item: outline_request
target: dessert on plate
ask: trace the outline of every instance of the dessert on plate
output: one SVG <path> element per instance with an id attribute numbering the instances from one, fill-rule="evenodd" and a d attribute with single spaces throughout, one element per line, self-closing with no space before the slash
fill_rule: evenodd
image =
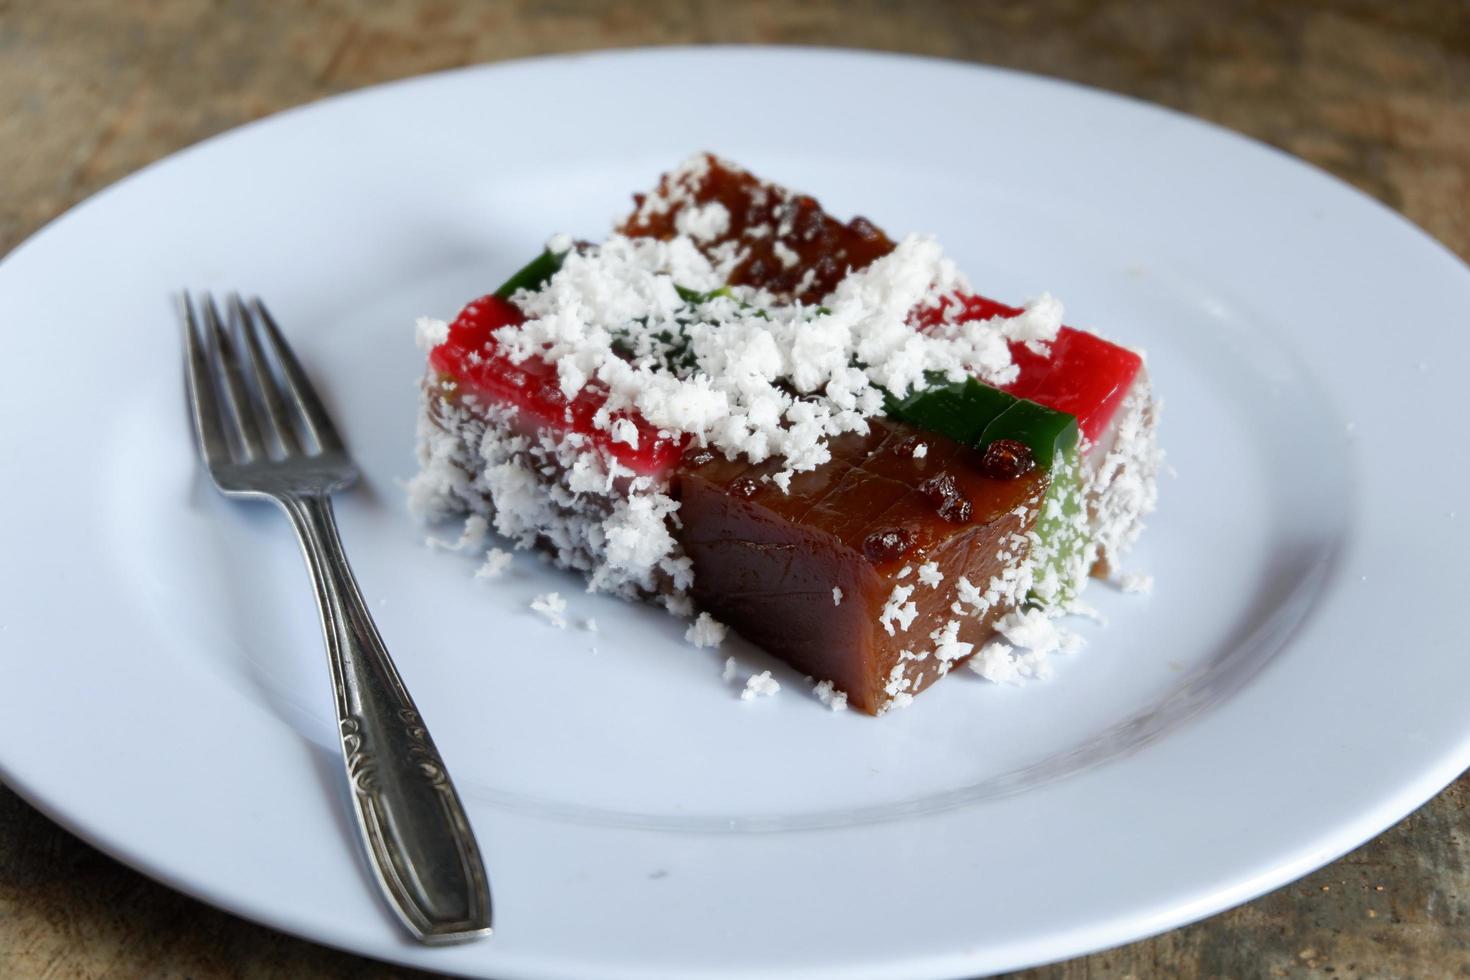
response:
<path id="1" fill-rule="evenodd" d="M 589 590 L 658 602 L 677 614 L 701 616 L 692 636 L 717 635 L 723 623 L 872 715 L 904 704 L 963 661 L 975 657 L 992 678 L 1029 670 L 995 630 L 1034 630 L 1071 608 L 1090 576 L 1106 576 L 1134 541 L 1156 497 L 1155 407 L 1143 360 L 1134 352 L 1061 323 L 1061 305 L 1047 295 L 1015 308 L 977 294 L 932 238 L 914 235 L 895 241 L 866 219 L 838 220 L 812 198 L 766 182 L 717 157 L 700 154 L 662 178 L 606 240 L 595 244 L 559 236 L 495 292 L 469 303 L 453 322 L 420 321 L 421 339 L 429 350 L 419 431 L 420 474 L 410 484 L 410 505 L 424 519 L 467 513 L 523 547 L 544 549 L 558 565 L 584 573 Z"/>

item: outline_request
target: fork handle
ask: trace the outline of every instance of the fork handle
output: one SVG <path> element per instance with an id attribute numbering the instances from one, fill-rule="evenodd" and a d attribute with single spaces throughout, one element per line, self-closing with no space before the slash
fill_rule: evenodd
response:
<path id="1" fill-rule="evenodd" d="M 278 498 L 297 531 L 315 588 L 331 670 L 344 760 L 360 833 L 381 889 L 404 924 L 424 943 L 441 944 L 474 939 L 490 932 L 491 906 L 486 874 L 474 835 L 460 800 L 436 748 L 379 635 L 351 571 L 339 537 L 330 500 L 326 495 L 285 495 Z"/>

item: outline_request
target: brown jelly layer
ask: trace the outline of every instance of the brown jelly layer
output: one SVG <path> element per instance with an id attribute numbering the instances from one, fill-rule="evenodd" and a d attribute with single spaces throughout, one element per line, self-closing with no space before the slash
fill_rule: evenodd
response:
<path id="1" fill-rule="evenodd" d="M 1025 533 L 1033 526 L 1048 475 L 1039 469 L 1008 480 L 986 477 L 982 454 L 951 440 L 891 421 L 872 420 L 867 435 L 847 434 L 831 439 L 832 461 L 794 477 L 786 494 L 769 480 L 781 464 L 733 462 L 696 449 L 686 454 L 676 476 L 681 544 L 694 565 L 694 598 L 697 604 L 753 642 L 818 680 L 831 680 L 857 709 L 875 714 L 889 703 L 896 677 L 907 681 L 896 687 L 914 695 L 949 669 L 934 656 L 935 632 L 958 620 L 959 641 L 978 645 L 988 638 L 999 607 L 982 616 L 953 612 L 960 577 L 983 590 L 992 577 L 1025 558 Z M 892 636 L 880 621 L 896 586 L 912 586 L 917 612 L 907 629 L 892 621 Z M 936 587 L 920 581 L 919 568 L 935 562 L 941 579 Z"/>
<path id="2" fill-rule="evenodd" d="M 730 277 L 730 284 L 764 288 L 781 299 L 815 304 L 832 291 L 849 270 L 860 269 L 893 250 L 894 244 L 879 228 L 861 216 L 844 223 L 826 213 L 814 197 L 794 193 L 762 181 L 747 172 L 726 166 L 710 155 L 708 169 L 679 188 L 673 185 L 674 175 L 664 175 L 657 193 L 679 203 L 665 211 L 641 216 L 636 209 L 619 230 L 630 236 L 644 236 L 667 240 L 676 236 L 676 220 L 682 208 L 719 202 L 729 213 L 729 225 L 721 234 L 700 244 L 708 255 L 727 242 L 737 241 L 744 255 Z M 635 195 L 635 201 L 641 206 L 645 195 Z"/>

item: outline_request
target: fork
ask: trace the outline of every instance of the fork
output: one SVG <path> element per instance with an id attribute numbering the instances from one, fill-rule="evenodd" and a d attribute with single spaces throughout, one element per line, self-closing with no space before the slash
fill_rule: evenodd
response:
<path id="1" fill-rule="evenodd" d="M 491 909 L 488 882 L 474 834 L 443 762 L 380 637 L 353 576 L 338 535 L 329 495 L 350 485 L 360 476 L 331 420 L 276 323 L 261 301 L 229 297 L 227 324 L 208 293 L 196 304 L 185 292 L 180 303 L 185 342 L 187 391 L 200 454 L 216 487 L 227 496 L 270 499 L 284 510 L 296 530 L 315 590 L 332 676 L 343 757 L 360 835 L 381 890 L 404 925 L 421 943 L 444 944 L 473 939 L 491 933 Z"/>

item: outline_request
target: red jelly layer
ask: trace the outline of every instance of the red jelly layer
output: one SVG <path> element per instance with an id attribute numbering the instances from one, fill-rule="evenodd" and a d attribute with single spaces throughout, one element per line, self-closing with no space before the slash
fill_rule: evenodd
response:
<path id="1" fill-rule="evenodd" d="M 1002 388 L 1009 393 L 1077 417 L 1082 437 L 1093 442 L 1111 421 L 1143 365 L 1138 354 L 1083 331 L 1063 326 L 1049 345 L 1049 357 L 1034 352 L 1023 343 L 1010 344 L 1011 359 L 1019 367 L 1018 379 Z M 1023 311 L 978 295 L 961 297 L 963 308 L 958 318 L 960 322 L 998 317 L 1014 317 Z M 937 324 L 949 303 L 919 313 L 918 320 L 921 327 Z"/>
<path id="2" fill-rule="evenodd" d="M 634 413 L 620 413 L 614 417 L 626 417 L 638 428 L 638 448 L 612 439 L 610 432 L 593 426 L 593 418 L 607 401 L 607 390 L 597 382 L 589 382 L 573 399 L 567 399 L 559 387 L 556 365 L 533 356 L 518 364 L 498 352 L 494 336 L 500 328 L 525 322 L 522 312 L 508 301 L 489 295 L 468 304 L 450 326 L 447 340 L 432 350 L 428 359 L 433 369 L 457 382 L 462 393 L 471 393 L 491 404 L 514 405 L 530 421 L 560 433 L 575 432 L 586 436 L 591 446 L 605 451 L 620 463 L 639 474 L 663 474 L 677 461 L 685 440 L 660 435 L 659 430 Z"/>

